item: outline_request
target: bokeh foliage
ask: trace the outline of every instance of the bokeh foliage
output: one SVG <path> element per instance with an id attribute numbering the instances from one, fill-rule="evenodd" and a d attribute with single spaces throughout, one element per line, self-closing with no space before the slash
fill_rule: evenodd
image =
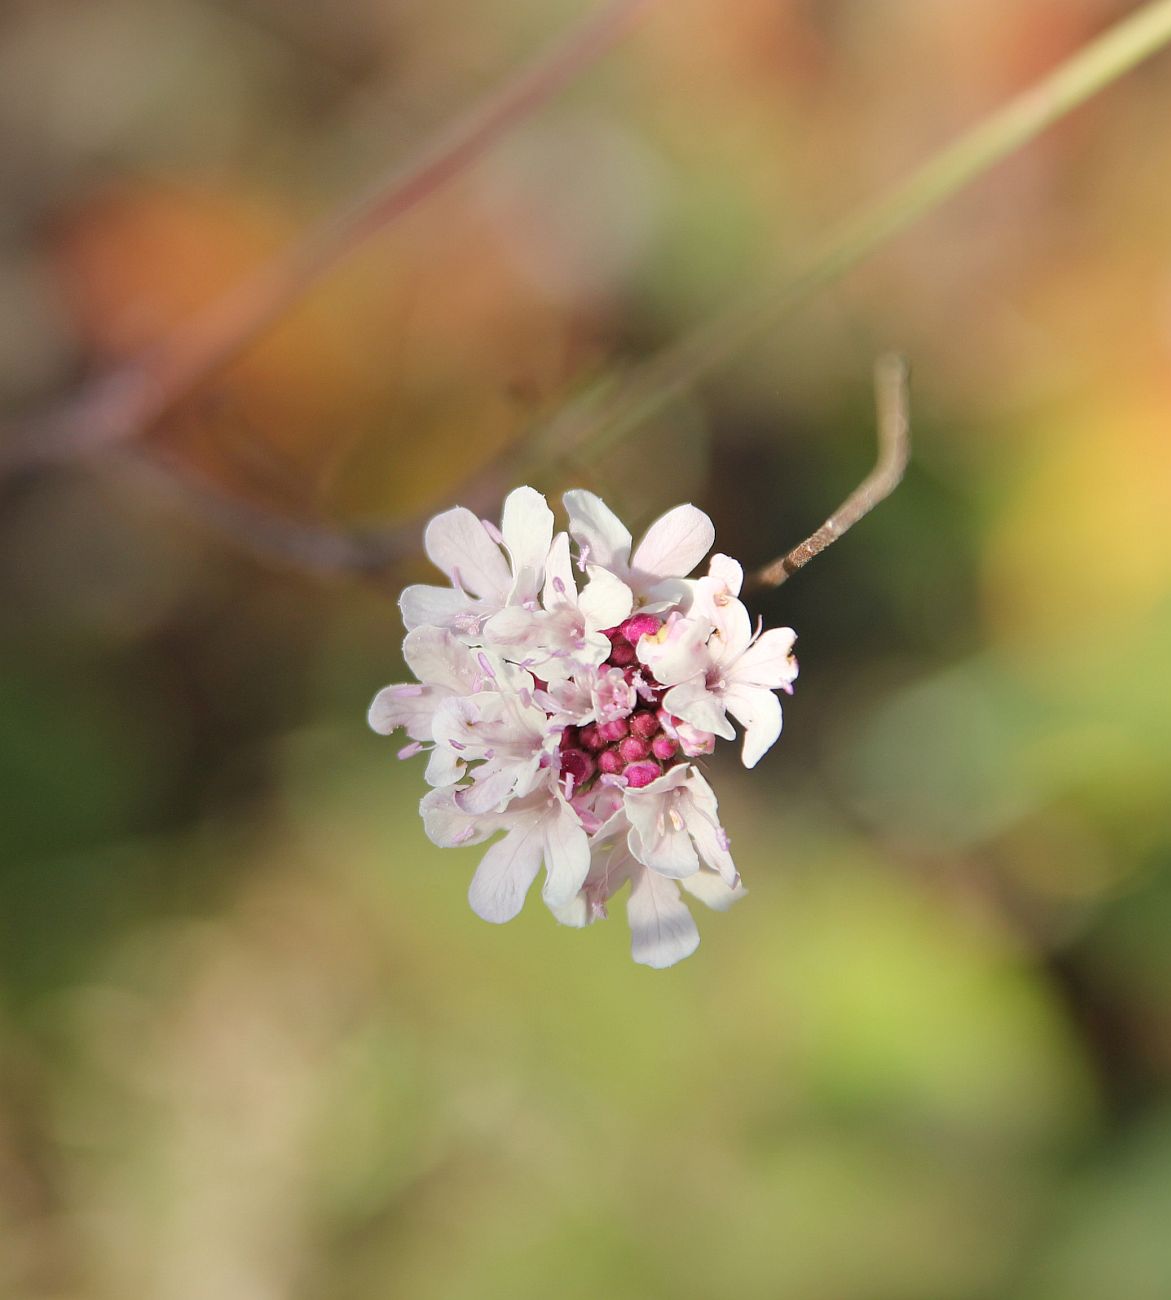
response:
<path id="1" fill-rule="evenodd" d="M 474 919 L 463 900 L 475 853 L 433 850 L 414 813 L 422 777 L 361 723 L 370 694 L 401 671 L 392 599 L 357 582 L 325 582 L 253 560 L 108 463 L 29 475 L 2 487 L 0 1010 L 0 1293 L 24 1300 L 657 1297 L 823 1300 L 1161 1300 L 1171 1293 L 1171 1017 L 1171 692 L 1171 203 L 1162 144 L 1171 97 L 1164 58 L 1082 111 L 614 450 L 548 469 L 538 487 L 591 486 L 637 523 L 686 498 L 710 510 L 725 550 L 763 562 L 814 526 L 866 469 L 871 452 L 870 363 L 876 350 L 901 346 L 915 362 L 916 463 L 898 496 L 760 607 L 766 621 L 797 627 L 802 673 L 778 747 L 752 775 L 712 764 L 749 899 L 727 916 L 704 916 L 699 953 L 669 973 L 632 967 L 621 915 L 585 933 L 562 931 L 537 906 L 500 931 Z M 166 453 L 264 509 L 370 523 L 436 504 L 569 396 L 638 362 L 809 242 L 824 225 L 1129 7 L 1111 0 L 682 3 L 663 9 L 620 53 L 394 234 L 365 248 L 155 437 Z M 236 278 L 482 89 L 576 7 L 522 2 L 316 5 L 307 0 L 28 0 L 0 14 L 0 133 L 11 169 L 0 236 L 0 389 L 15 411 L 136 350 Z"/>

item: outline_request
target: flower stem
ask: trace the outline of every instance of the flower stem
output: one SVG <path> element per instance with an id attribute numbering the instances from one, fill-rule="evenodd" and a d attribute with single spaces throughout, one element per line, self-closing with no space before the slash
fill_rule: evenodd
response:
<path id="1" fill-rule="evenodd" d="M 795 271 L 744 299 L 667 348 L 637 370 L 625 382 L 599 396 L 593 393 L 556 416 L 536 434 L 538 459 L 545 461 L 579 449 L 601 453 L 625 439 L 665 404 L 777 324 L 816 291 L 841 276 L 894 237 L 947 201 L 1080 105 L 1171 42 L 1171 0 L 1152 0 L 1081 49 L 1054 71 L 939 152 L 901 183 L 838 225 Z"/>

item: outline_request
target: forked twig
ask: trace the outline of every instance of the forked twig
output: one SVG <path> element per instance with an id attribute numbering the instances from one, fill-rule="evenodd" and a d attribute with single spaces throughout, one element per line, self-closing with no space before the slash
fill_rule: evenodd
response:
<path id="1" fill-rule="evenodd" d="M 753 578 L 755 585 L 777 587 L 834 542 L 894 491 L 902 479 L 910 458 L 909 373 L 906 359 L 890 353 L 881 358 L 875 364 L 875 388 L 879 453 L 874 469 L 821 527 L 787 553 L 757 571 Z"/>

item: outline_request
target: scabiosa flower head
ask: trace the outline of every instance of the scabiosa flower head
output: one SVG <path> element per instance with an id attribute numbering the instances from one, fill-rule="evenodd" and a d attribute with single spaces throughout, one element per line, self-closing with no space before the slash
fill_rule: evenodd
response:
<path id="1" fill-rule="evenodd" d="M 369 723 L 381 734 L 407 733 L 399 758 L 427 753 L 426 780 L 432 788 L 420 805 L 427 835 L 441 847 L 480 843 L 500 834 L 482 857 L 469 891 L 470 906 L 486 921 L 512 920 L 543 867 L 542 900 L 562 924 L 582 926 L 607 916 L 607 902 L 625 885 L 634 960 L 653 967 L 667 967 L 695 950 L 699 933 L 679 890 L 720 911 L 744 894 L 713 792 L 694 760 L 713 751 L 717 737 L 733 739 L 740 723 L 744 765 L 753 767 L 781 734 L 781 708 L 775 691 L 790 693 L 797 673 L 791 628 L 755 632 L 740 596 L 743 574 L 735 560 L 716 554 L 703 577 L 690 576 L 715 541 L 710 519 L 692 505 L 679 506 L 654 523 L 636 548 L 629 532 L 597 496 L 585 491 L 567 492 L 568 531 L 553 535 L 553 515 L 541 494 L 524 486 L 508 495 L 499 529 L 460 507 L 438 515 L 426 529 L 425 550 L 452 585 L 409 587 L 403 594 L 404 656 L 417 681 L 383 688 L 370 706 Z"/>

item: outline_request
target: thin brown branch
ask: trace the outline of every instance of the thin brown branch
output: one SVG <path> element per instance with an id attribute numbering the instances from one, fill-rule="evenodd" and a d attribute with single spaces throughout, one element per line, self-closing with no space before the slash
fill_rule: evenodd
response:
<path id="1" fill-rule="evenodd" d="M 786 554 L 760 569 L 752 578 L 756 585 L 777 587 L 822 552 L 894 491 L 902 479 L 910 458 L 910 441 L 908 369 L 905 359 L 896 355 L 885 355 L 875 365 L 875 384 L 879 453 L 874 469 L 822 526 Z"/>
<path id="2" fill-rule="evenodd" d="M 249 502 L 200 477 L 187 465 L 180 466 L 133 449 L 113 456 L 111 467 L 125 480 L 172 507 L 255 558 L 281 568 L 327 577 L 350 576 L 384 587 L 389 574 L 400 561 L 419 552 L 422 533 L 420 521 L 414 517 L 398 526 L 376 529 L 359 529 L 337 525 L 321 519 L 295 519 Z"/>
<path id="3" fill-rule="evenodd" d="M 655 0 L 610 0 L 482 103 L 439 135 L 406 164 L 397 167 L 367 195 L 330 218 L 240 286 L 161 342 L 150 355 L 96 380 L 61 410 L 52 412 L 0 453 L 0 471 L 58 459 L 137 437 L 149 431 L 182 400 L 217 376 L 236 356 L 335 265 L 375 234 L 385 230 L 486 154 L 507 132 L 537 111 L 618 42 Z"/>

